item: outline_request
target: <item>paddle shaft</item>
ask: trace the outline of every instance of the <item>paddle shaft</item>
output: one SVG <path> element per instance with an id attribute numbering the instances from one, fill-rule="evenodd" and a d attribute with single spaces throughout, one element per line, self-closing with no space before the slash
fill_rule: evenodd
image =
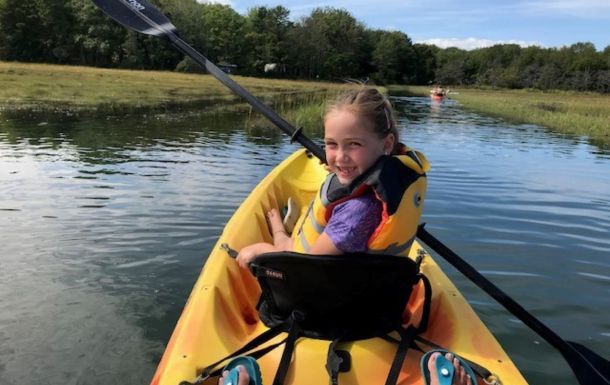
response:
<path id="1" fill-rule="evenodd" d="M 165 35 L 175 47 L 188 56 L 236 94 L 242 97 L 258 111 L 284 132 L 290 136 L 292 140 L 300 143 L 315 156 L 326 164 L 326 159 L 325 154 L 322 148 L 302 133 L 300 129 L 296 129 L 273 110 L 255 97 L 204 56 L 193 48 L 174 33 L 170 31 L 166 31 Z"/>

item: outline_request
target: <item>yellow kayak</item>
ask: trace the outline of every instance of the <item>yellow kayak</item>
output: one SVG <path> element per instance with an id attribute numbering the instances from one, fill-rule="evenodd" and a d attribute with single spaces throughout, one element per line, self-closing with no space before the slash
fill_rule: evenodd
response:
<path id="1" fill-rule="evenodd" d="M 242 204 L 227 224 L 196 283 L 168 344 L 152 381 L 151 385 L 177 385 L 184 381 L 193 382 L 205 367 L 234 352 L 248 342 L 268 329 L 259 318 L 256 307 L 261 291 L 257 281 L 250 273 L 240 268 L 221 246 L 226 243 L 236 250 L 257 242 L 273 242 L 267 226 L 265 215 L 269 209 L 283 207 L 290 196 L 296 200 L 303 220 L 306 209 L 327 173 L 319 161 L 304 150 L 299 150 L 284 161 L 265 177 Z M 414 242 L 409 258 L 425 255 L 420 269 L 430 280 L 432 291 L 429 325 L 422 337 L 484 367 L 492 373 L 497 383 L 515 385 L 527 383 L 512 361 L 453 284 L 418 242 Z M 345 385 L 367 385 L 384 384 L 397 348 L 395 343 L 379 338 L 361 340 L 341 343 L 341 349 L 348 351 L 351 358 L 351 370 L 340 374 L 340 384 Z M 330 341 L 302 337 L 297 341 L 290 366 L 284 383 L 296 385 L 326 384 L 330 381 L 325 367 Z M 422 353 L 411 348 L 408 352 L 398 378 L 398 384 L 424 384 L 420 368 Z M 282 352 L 281 346 L 258 359 L 264 384 L 272 384 Z M 424 289 L 416 286 L 404 314 L 420 315 L 423 304 Z M 265 345 L 281 341 L 287 336 L 283 332 Z"/>

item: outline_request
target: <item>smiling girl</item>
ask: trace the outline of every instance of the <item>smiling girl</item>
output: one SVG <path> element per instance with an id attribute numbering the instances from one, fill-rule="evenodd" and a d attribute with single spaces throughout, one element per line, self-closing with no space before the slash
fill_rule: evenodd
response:
<path id="1" fill-rule="evenodd" d="M 311 218 L 304 220 L 293 238 L 288 235 L 277 210 L 273 209 L 268 212 L 268 218 L 274 242 L 254 244 L 241 249 L 236 261 L 245 269 L 259 254 L 277 251 L 294 251 L 312 254 L 338 254 L 354 252 L 384 252 L 390 254 L 407 255 L 414 238 L 421 211 L 426 184 L 425 175 L 428 165 L 421 153 L 410 150 L 400 143 L 392 106 L 388 99 L 375 88 L 362 86 L 348 91 L 328 106 L 324 120 L 324 133 L 325 151 L 330 173 L 322 186 L 308 213 Z"/>

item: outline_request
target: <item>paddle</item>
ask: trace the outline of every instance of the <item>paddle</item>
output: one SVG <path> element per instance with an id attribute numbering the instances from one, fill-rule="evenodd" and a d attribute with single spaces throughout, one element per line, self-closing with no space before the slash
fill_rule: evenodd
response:
<path id="1" fill-rule="evenodd" d="M 166 38 L 183 53 L 192 59 L 234 92 L 243 98 L 279 128 L 301 144 L 315 156 L 325 163 L 325 155 L 323 150 L 300 131 L 292 126 L 271 109 L 265 105 L 229 77 L 215 65 L 177 36 L 176 27 L 160 12 L 145 0 L 92 0 L 96 5 L 117 22 L 137 32 Z M 598 384 L 610 385 L 610 362 L 580 344 L 564 340 L 535 318 L 458 256 L 429 233 L 421 226 L 418 230 L 418 237 L 457 268 L 461 272 L 552 345 L 559 350 L 574 372 L 581 385 Z"/>
<path id="2" fill-rule="evenodd" d="M 325 154 L 323 150 L 296 128 L 281 117 L 273 110 L 259 100 L 233 80 L 213 63 L 181 39 L 177 34 L 177 30 L 167 17 L 145 0 L 92 0 L 94 4 L 116 21 L 126 27 L 140 33 L 167 38 L 176 48 L 189 57 L 235 93 L 243 98 L 254 108 L 280 129 L 290 136 L 293 141 L 297 141 L 319 159 L 325 162 Z"/>
<path id="3" fill-rule="evenodd" d="M 596 384 L 594 385 L 610 384 L 610 362 L 579 343 L 564 340 L 536 318 L 482 275 L 473 267 L 428 232 L 421 224 L 417 232 L 417 237 L 440 255 L 480 288 L 492 297 L 530 328 L 547 341 L 561 353 L 572 369 L 580 384 L 585 385 Z"/>

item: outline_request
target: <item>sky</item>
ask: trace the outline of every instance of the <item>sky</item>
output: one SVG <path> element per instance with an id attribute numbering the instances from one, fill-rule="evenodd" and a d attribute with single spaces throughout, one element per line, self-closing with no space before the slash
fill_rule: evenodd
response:
<path id="1" fill-rule="evenodd" d="M 406 33 L 414 43 L 431 43 L 443 48 L 451 46 L 467 49 L 472 49 L 504 43 L 514 43 L 523 46 L 535 45 L 543 47 L 558 47 L 567 46 L 579 42 L 592 42 L 599 52 L 610 44 L 610 0 L 460 0 L 436 0 L 432 1 L 412 0 L 202 0 L 220 3 L 229 5 L 240 14 L 246 14 L 249 9 L 255 6 L 275 7 L 280 4 L 289 10 L 291 19 L 297 20 L 301 17 L 309 15 L 315 7 L 329 7 L 346 9 L 359 21 L 364 23 L 366 27 L 372 29 L 397 30 Z"/>

